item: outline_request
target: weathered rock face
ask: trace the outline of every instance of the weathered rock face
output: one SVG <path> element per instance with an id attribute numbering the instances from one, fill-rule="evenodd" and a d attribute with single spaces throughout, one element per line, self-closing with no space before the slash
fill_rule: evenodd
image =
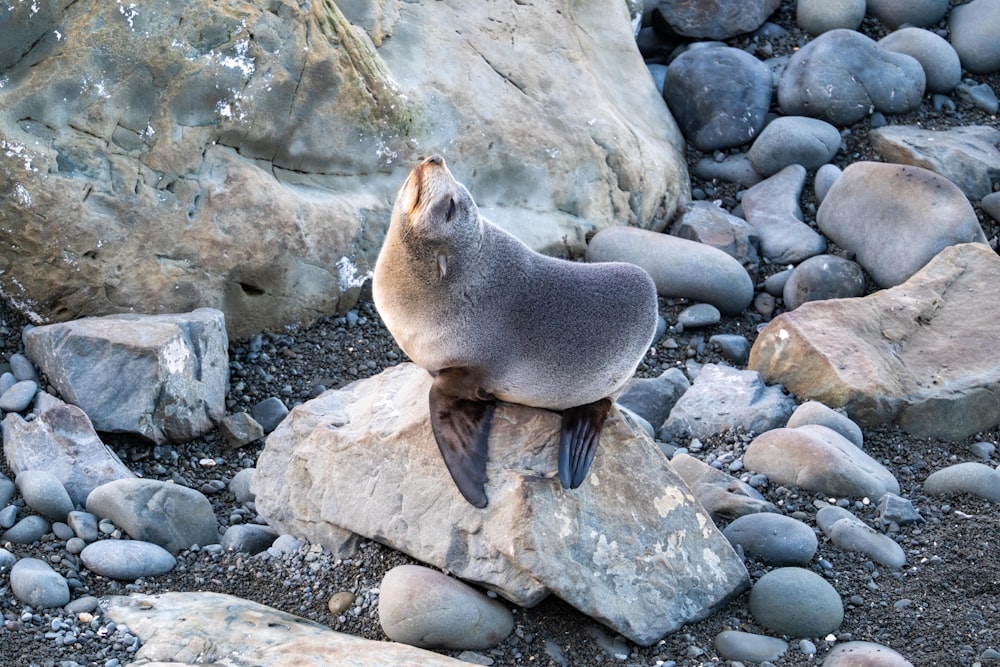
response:
<path id="1" fill-rule="evenodd" d="M 639 644 L 648 645 L 687 622 L 703 616 L 748 585 L 744 565 L 653 442 L 644 435 L 634 435 L 615 411 L 603 431 L 599 450 L 586 483 L 574 492 L 564 491 L 555 479 L 559 417 L 552 412 L 506 404 L 498 405 L 491 430 L 487 509 L 478 510 L 463 500 L 448 475 L 430 431 L 427 402 L 431 376 L 413 364 L 401 364 L 377 376 L 325 394 L 297 407 L 269 437 L 252 482 L 258 510 L 276 530 L 297 534 L 337 551 L 343 528 L 374 539 L 464 579 L 487 586 L 519 605 L 534 605 L 551 592 Z"/>
<path id="2" fill-rule="evenodd" d="M 990 306 L 1000 275 L 1000 258 L 985 244 L 962 244 L 946 248 L 905 283 L 864 297 L 810 302 L 776 318 L 758 335 L 750 354 L 749 367 L 758 371 L 767 382 L 779 382 L 801 399 L 814 399 L 833 407 L 844 407 L 852 419 L 868 427 L 892 421 L 916 436 L 959 439 L 1000 424 L 1000 338 L 995 333 L 1000 327 L 1000 315 Z"/>
<path id="3" fill-rule="evenodd" d="M 443 151 L 488 215 L 541 251 L 582 250 L 586 234 L 601 226 L 626 223 L 660 230 L 687 194 L 680 135 L 650 80 L 634 43 L 625 2 L 462 5 L 389 1 L 343 3 L 347 16 L 330 0 L 308 3 L 239 1 L 227 4 L 169 1 L 143 7 L 101 3 L 15 3 L 0 17 L 0 196 L 0 289 L 37 322 L 127 311 L 180 312 L 207 305 L 225 310 L 231 335 L 240 336 L 352 306 L 381 243 L 395 191 L 417 158 Z M 526 57 L 543 48 L 547 57 Z"/>

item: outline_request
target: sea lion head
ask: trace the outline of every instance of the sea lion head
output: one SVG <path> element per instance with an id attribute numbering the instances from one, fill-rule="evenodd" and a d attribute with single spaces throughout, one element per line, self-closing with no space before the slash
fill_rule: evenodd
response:
<path id="1" fill-rule="evenodd" d="M 418 238 L 424 242 L 466 243 L 471 240 L 471 236 L 479 233 L 479 211 L 469 191 L 453 177 L 442 156 L 435 154 L 425 159 L 413 169 L 398 192 L 392 214 L 393 224 L 399 225 L 399 232 L 406 238 Z"/>

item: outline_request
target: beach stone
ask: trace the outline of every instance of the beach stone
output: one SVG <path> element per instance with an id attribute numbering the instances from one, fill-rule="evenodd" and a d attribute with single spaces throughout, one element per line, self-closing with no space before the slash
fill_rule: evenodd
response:
<path id="1" fill-rule="evenodd" d="M 900 493 L 899 483 L 887 468 L 835 431 L 822 425 L 808 424 L 794 428 L 778 428 L 762 433 L 753 439 L 744 454 L 744 464 L 748 469 L 765 474 L 772 483 L 798 487 L 807 491 L 821 493 L 829 497 L 878 499 L 887 492 Z"/>
<path id="2" fill-rule="evenodd" d="M 98 540 L 98 526 L 96 516 L 88 512 L 80 511 L 73 511 L 68 514 L 67 519 L 67 523 L 73 531 L 75 535 L 87 542 L 92 542 Z"/>
<path id="3" fill-rule="evenodd" d="M 749 356 L 750 344 L 749 340 L 744 336 L 736 334 L 715 334 L 710 337 L 708 342 L 711 345 L 717 346 L 725 358 L 736 363 L 740 366 L 745 366 Z"/>
<path id="4" fill-rule="evenodd" d="M 876 643 L 864 641 L 850 641 L 835 645 L 824 658 L 823 667 L 914 667 L 913 664 L 892 648 Z"/>
<path id="5" fill-rule="evenodd" d="M 782 384 L 802 400 L 818 400 L 831 407 L 842 408 L 862 427 L 894 422 L 913 436 L 960 440 L 1000 423 L 1000 408 L 994 400 L 1000 384 L 1000 339 L 979 333 L 1000 328 L 995 311 L 982 307 L 1000 280 L 1000 259 L 987 245 L 978 243 L 949 246 L 904 284 L 860 298 L 811 302 L 775 318 L 757 335 L 747 367 L 759 371 L 766 382 Z M 976 340 L 976 345 L 955 345 L 954 340 Z"/>
<path id="6" fill-rule="evenodd" d="M 727 630 L 719 633 L 714 640 L 714 645 L 720 656 L 728 660 L 755 663 L 779 659 L 788 650 L 788 643 L 778 638 L 735 630 Z"/>
<path id="7" fill-rule="evenodd" d="M 17 560 L 16 556 L 5 548 L 0 548 L 0 574 L 5 574 L 9 572 L 11 568 Z"/>
<path id="8" fill-rule="evenodd" d="M 718 309 L 710 304 L 695 304 L 680 311 L 677 316 L 677 323 L 686 329 L 702 328 L 716 324 L 721 320 L 721 314 Z"/>
<path id="9" fill-rule="evenodd" d="M 992 192 L 993 183 L 1000 181 L 1000 128 L 978 125 L 965 126 L 941 131 L 927 130 L 916 126 L 894 125 L 872 130 L 869 135 L 872 146 L 890 162 L 905 164 L 929 170 L 949 180 L 967 197 L 974 200 L 984 197 Z M 967 219 L 968 213 L 962 210 L 962 220 Z M 947 197 L 942 194 L 943 198 L 954 200 L 954 195 Z M 955 199 L 956 210 L 962 208 Z"/>
<path id="10" fill-rule="evenodd" d="M 974 74 L 986 74 L 1000 70 L 1000 42 L 997 38 L 997 27 L 1000 23 L 1000 0 L 972 0 L 972 2 L 954 7 L 949 14 L 949 27 L 951 43 L 959 55 L 963 68 Z"/>
<path id="11" fill-rule="evenodd" d="M 849 511 L 838 506 L 828 506 L 819 509 L 816 515 L 816 521 L 818 526 L 834 545 L 844 550 L 864 553 L 877 563 L 899 570 L 906 562 L 906 556 L 901 546 L 888 536 L 877 532 Z"/>
<path id="12" fill-rule="evenodd" d="M 767 19 L 780 5 L 780 0 L 750 0 L 741 2 L 736 0 L 713 0 L 709 2 L 691 2 L 687 0 L 658 0 L 655 5 L 664 19 L 675 33 L 686 37 L 721 40 L 741 34 L 752 32 L 762 25 Z"/>
<path id="13" fill-rule="evenodd" d="M 750 612 L 755 622 L 775 633 L 804 638 L 822 637 L 838 629 L 843 620 L 843 605 L 837 591 L 821 576 L 807 569 L 795 567 L 785 567 L 772 570 L 763 575 L 751 589 L 748 601 Z"/>
<path id="14" fill-rule="evenodd" d="M 251 415 L 253 419 L 259 423 L 265 433 L 271 433 L 288 414 L 289 410 L 279 398 L 273 396 L 260 401 L 251 408 Z"/>
<path id="15" fill-rule="evenodd" d="M 65 401 L 81 408 L 99 431 L 132 433 L 158 444 L 187 442 L 213 429 L 225 414 L 225 397 L 229 383 L 228 340 L 222 311 L 204 308 L 189 313 L 166 315 L 119 315 L 83 318 L 69 322 L 33 327 L 24 334 L 25 349 L 30 359 L 43 371 Z"/>
<path id="16" fill-rule="evenodd" d="M 988 83 L 976 84 L 970 80 L 961 83 L 955 87 L 954 93 L 957 98 L 965 101 L 980 109 L 984 110 L 989 114 L 996 114 L 1000 107 L 1000 101 L 996 93 Z"/>
<path id="17" fill-rule="evenodd" d="M 891 29 L 906 24 L 923 27 L 931 26 L 944 17 L 948 10 L 949 0 L 867 0 L 867 11 L 874 16 L 887 27 Z"/>
<path id="18" fill-rule="evenodd" d="M 400 565 L 386 572 L 380 585 L 378 607 L 379 622 L 388 637 L 394 641 L 419 647 L 458 650 L 472 650 L 493 648 L 513 632 L 514 619 L 509 609 L 498 601 L 490 598 L 464 583 L 435 570 L 417 565 Z"/>
<path id="19" fill-rule="evenodd" d="M 90 419 L 79 407 L 56 401 L 53 406 L 43 410 L 30 422 L 13 413 L 6 415 L 1 423 L 4 455 L 15 475 L 30 470 L 43 470 L 52 474 L 61 482 L 74 505 L 83 506 L 89 493 L 98 486 L 116 479 L 134 478 L 134 474 L 98 436 Z"/>
<path id="20" fill-rule="evenodd" d="M 631 377 L 616 399 L 618 404 L 627 408 L 652 424 L 662 424 L 679 398 L 691 385 L 685 374 L 679 368 L 669 368 L 654 378 Z"/>
<path id="21" fill-rule="evenodd" d="M 65 488 L 59 479 L 50 472 L 42 470 L 25 470 L 17 474 L 15 481 L 26 504 L 40 514 L 53 521 L 65 521 L 69 513 L 74 510 L 74 504 Z"/>
<path id="22" fill-rule="evenodd" d="M 31 380 L 23 380 L 15 383 L 3 392 L 0 396 L 0 410 L 7 412 L 21 412 L 28 408 L 35 396 L 38 389 L 37 381 Z"/>
<path id="23" fill-rule="evenodd" d="M 62 607 L 70 601 L 70 592 L 66 579 L 55 571 L 49 564 L 42 560 L 34 558 L 20 558 L 11 568 L 9 575 L 9 582 L 11 590 L 19 601 L 26 605 L 40 609 Z"/>
<path id="24" fill-rule="evenodd" d="M 730 520 L 737 517 L 759 512 L 777 512 L 778 508 L 764 498 L 762 494 L 748 484 L 726 472 L 715 468 L 688 454 L 678 452 L 670 460 L 670 465 L 682 478 L 714 521 Z"/>
<path id="25" fill-rule="evenodd" d="M 760 560 L 768 565 L 779 566 L 807 566 L 817 551 L 818 542 L 813 529 L 801 521 L 785 515 L 773 513 L 757 513 L 738 517 L 722 531 L 732 545 L 741 547 L 745 555 Z"/>
<path id="26" fill-rule="evenodd" d="M 744 153 L 731 155 L 725 155 L 722 160 L 718 160 L 713 157 L 700 158 L 695 164 L 693 170 L 696 175 L 705 180 L 717 179 L 721 181 L 738 184 L 744 187 L 750 187 L 764 179 L 753 167 Z"/>
<path id="27" fill-rule="evenodd" d="M 791 165 L 798 164 L 809 170 L 814 170 L 833 159 L 841 145 L 841 135 L 836 127 L 820 119 L 803 116 L 781 116 L 767 124 L 747 152 L 747 157 L 755 170 L 766 178 Z"/>
<path id="28" fill-rule="evenodd" d="M 586 258 L 588 262 L 625 261 L 638 265 L 651 275 L 660 295 L 669 298 L 678 297 L 713 305 L 728 316 L 741 312 L 753 299 L 753 282 L 738 260 L 716 248 L 673 236 L 630 227 L 613 227 L 603 230 L 594 236 L 587 248 Z"/>
<path id="29" fill-rule="evenodd" d="M 15 544 L 32 544 L 38 541 L 51 530 L 51 523 L 43 517 L 38 515 L 28 515 L 18 521 L 0 536 L 0 543 L 5 542 L 9 542 Z"/>
<path id="30" fill-rule="evenodd" d="M 748 576 L 741 561 L 652 440 L 643 432 L 633 432 L 613 409 L 605 425 L 590 474 L 580 488 L 566 492 L 555 478 L 560 415 L 544 410 L 503 403 L 497 406 L 490 435 L 486 509 L 477 509 L 463 499 L 449 477 L 431 432 L 426 403 L 432 376 L 412 363 L 402 363 L 374 376 L 299 404 L 268 438 L 252 481 L 256 509 L 278 532 L 294 534 L 336 552 L 344 531 L 374 539 L 461 579 L 485 587 L 522 606 L 532 606 L 551 593 L 640 645 L 648 645 L 694 618 L 703 618 L 747 586 Z M 636 496 L 634 488 L 646 485 L 658 492 Z"/>
<path id="31" fill-rule="evenodd" d="M 671 227 L 670 231 L 672 235 L 714 247 L 737 259 L 755 283 L 760 264 L 759 250 L 759 240 L 753 227 L 743 219 L 731 214 L 716 204 L 708 202 L 691 202 L 682 209 L 678 218 Z"/>
<path id="32" fill-rule="evenodd" d="M 878 45 L 887 50 L 908 55 L 916 59 L 921 65 L 925 74 L 927 93 L 949 94 L 961 82 L 962 68 L 958 54 L 948 41 L 936 33 L 922 28 L 909 27 L 896 30 L 878 41 Z"/>
<path id="33" fill-rule="evenodd" d="M 842 412 L 833 409 L 818 401 L 806 401 L 797 407 L 789 419 L 785 426 L 789 428 L 794 428 L 807 424 L 815 424 L 825 426 L 839 433 L 859 448 L 863 448 L 863 433 L 860 427 Z"/>
<path id="34" fill-rule="evenodd" d="M 726 46 L 708 46 L 689 49 L 672 61 L 667 68 L 663 96 L 685 138 L 702 152 L 709 153 L 717 149 L 739 146 L 751 142 L 764 125 L 772 94 L 772 76 L 767 66 L 755 57 L 740 49 Z"/>
<path id="35" fill-rule="evenodd" d="M 229 526 L 225 531 L 220 543 L 224 550 L 250 554 L 254 555 L 263 551 L 270 547 L 278 536 L 277 532 L 268 527 L 255 524 L 238 524 Z"/>
<path id="36" fill-rule="evenodd" d="M 915 508 L 910 500 L 892 493 L 886 493 L 879 501 L 877 505 L 880 520 L 886 523 L 895 523 L 898 525 L 904 525 L 923 522 L 923 518 Z"/>
<path id="37" fill-rule="evenodd" d="M 931 473 L 926 479 L 923 486 L 925 493 L 936 496 L 963 493 L 968 493 L 993 502 L 1000 502 L 1000 472 L 990 466 L 977 462 L 964 462 L 949 466 Z"/>
<path id="38" fill-rule="evenodd" d="M 10 504 L 0 509 L 0 529 L 6 530 L 11 528 L 16 524 L 19 509 L 16 505 Z"/>
<path id="39" fill-rule="evenodd" d="M 16 489 L 15 483 L 0 472 L 0 507 L 4 507 L 8 505 L 15 495 Z"/>
<path id="40" fill-rule="evenodd" d="M 691 386 L 678 400 L 659 430 L 659 439 L 666 441 L 677 441 L 692 438 L 704 439 L 736 428 L 753 433 L 760 433 L 784 425 L 795 408 L 795 400 L 786 395 L 780 387 L 764 385 L 758 373 L 716 364 L 705 364 Z"/>
<path id="41" fill-rule="evenodd" d="M 219 543 L 218 524 L 210 502 L 201 492 L 180 485 L 151 479 L 122 479 L 103 484 L 92 491 L 86 500 L 86 509 L 101 519 L 109 519 L 135 540 L 152 542 L 175 554 L 196 544 L 201 546 Z"/>
<path id="42" fill-rule="evenodd" d="M 811 256 L 823 253 L 826 249 L 826 241 L 820 234 L 803 222 L 803 216 L 799 201 L 805 183 L 806 169 L 800 165 L 790 165 L 749 189 L 743 195 L 741 204 L 749 224 L 755 229 L 759 239 L 761 257 L 778 264 L 796 264 Z"/>
<path id="43" fill-rule="evenodd" d="M 37 371 L 34 365 L 26 355 L 20 352 L 10 355 L 9 362 L 11 372 L 16 381 L 25 381 L 32 380 L 38 382 L 38 378 Z"/>
<path id="44" fill-rule="evenodd" d="M 980 204 L 984 212 L 996 221 L 1000 223 L 1000 192 L 994 192 L 983 197 Z"/>
<path id="45" fill-rule="evenodd" d="M 135 655 L 136 662 L 153 665 L 202 663 L 209 665 L 224 665 L 236 655 L 249 664 L 277 667 L 300 667 L 304 665 L 363 665 L 367 667 L 468 667 L 469 663 L 430 651 L 394 642 L 370 640 L 334 631 L 323 625 L 267 606 L 226 594 L 206 592 L 169 592 L 156 595 L 107 596 L 107 616 L 119 625 L 125 626 L 141 640 Z"/>
<path id="46" fill-rule="evenodd" d="M 243 504 L 254 500 L 254 496 L 250 489 L 250 485 L 254 472 L 254 468 L 244 468 L 233 475 L 229 485 L 229 489 L 239 503 Z"/>
<path id="47" fill-rule="evenodd" d="M 151 577 L 164 574 L 176 566 L 176 558 L 164 548 L 154 543 L 134 539 L 130 540 L 105 539 L 88 544 L 79 554 L 84 566 L 96 574 L 122 581 L 134 581 L 139 578 Z"/>
<path id="48" fill-rule="evenodd" d="M 817 170 L 814 180 L 814 190 L 816 198 L 818 204 L 823 201 L 836 179 L 841 175 L 842 171 L 838 166 L 831 164 L 824 164 Z"/>
<path id="49" fill-rule="evenodd" d="M 852 163 L 834 183 L 817 212 L 817 223 L 821 231 L 840 247 L 855 254 L 855 259 L 881 288 L 898 285 L 912 276 L 944 248 L 957 244 L 972 242 L 985 243 L 986 239 L 974 210 L 963 192 L 947 179 L 929 170 L 913 166 L 864 161 Z"/>
<path id="50" fill-rule="evenodd" d="M 252 443 L 264 437 L 264 431 L 262 427 L 248 412 L 238 412 L 224 416 L 220 423 L 220 431 L 230 447 L 236 449 Z"/>
<path id="51" fill-rule="evenodd" d="M 925 76 L 920 63 L 910 56 L 880 48 L 874 40 L 854 30 L 837 29 L 822 33 L 793 54 L 783 72 L 778 87 L 778 102 L 785 115 L 818 117 L 838 126 L 850 125 L 868 116 L 872 110 L 887 113 L 902 113 L 916 109 L 922 100 L 925 88 Z"/>
<path id="52" fill-rule="evenodd" d="M 864 293 L 865 275 L 863 269 L 855 262 L 836 255 L 824 254 L 809 257 L 793 269 L 783 288 L 782 297 L 787 310 L 793 310 L 806 302 L 827 299 L 857 297 Z"/>
<path id="53" fill-rule="evenodd" d="M 798 0 L 796 7 L 796 23 L 803 30 L 816 35 L 838 28 L 856 30 L 865 16 L 866 8 L 866 0 Z"/>

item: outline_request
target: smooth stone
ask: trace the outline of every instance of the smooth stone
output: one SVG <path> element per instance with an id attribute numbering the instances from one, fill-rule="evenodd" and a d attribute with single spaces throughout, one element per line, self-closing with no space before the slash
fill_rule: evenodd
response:
<path id="1" fill-rule="evenodd" d="M 0 508 L 7 506 L 10 503 L 14 496 L 16 491 L 16 486 L 14 482 L 4 476 L 0 472 Z"/>
<path id="2" fill-rule="evenodd" d="M 876 643 L 864 641 L 851 641 L 835 645 L 823 660 L 823 667 L 914 667 L 912 663 L 892 648 Z"/>
<path id="3" fill-rule="evenodd" d="M 21 602 L 32 607 L 43 609 L 61 607 L 68 603 L 70 599 L 70 592 L 66 579 L 55 571 L 49 564 L 42 560 L 34 558 L 21 558 L 12 566 L 9 576 L 9 582 L 11 590 L 16 598 Z"/>
<path id="4" fill-rule="evenodd" d="M 775 296 L 783 296 L 784 287 L 791 275 L 795 267 L 791 267 L 773 274 L 766 279 L 763 286 L 766 293 Z"/>
<path id="5" fill-rule="evenodd" d="M 810 257 L 794 268 L 783 289 L 782 295 L 786 310 L 793 310 L 806 302 L 827 299 L 856 297 L 863 294 L 865 285 L 865 277 L 863 269 L 856 262 L 834 255 L 824 254 Z"/>
<path id="6" fill-rule="evenodd" d="M 837 591 L 821 576 L 807 569 L 795 567 L 785 567 L 772 570 L 763 575 L 752 588 L 749 595 L 749 610 L 755 622 L 775 633 L 804 638 L 822 637 L 837 630 L 842 623 L 844 614 L 843 604 Z"/>
<path id="7" fill-rule="evenodd" d="M 228 445 L 232 448 L 240 448 L 264 437 L 264 428 L 248 413 L 242 412 L 225 415 L 220 424 L 220 430 Z"/>
<path id="8" fill-rule="evenodd" d="M 982 460 L 987 461 L 996 453 L 996 446 L 992 443 L 981 441 L 970 445 L 970 451 Z"/>
<path id="9" fill-rule="evenodd" d="M 946 14 L 949 4 L 948 0 L 867 0 L 867 11 L 890 29 L 906 24 L 924 27 L 930 26 L 938 22 Z"/>
<path id="10" fill-rule="evenodd" d="M 7 573 L 18 559 L 13 553 L 4 548 L 0 547 L 0 574 Z"/>
<path id="11" fill-rule="evenodd" d="M 747 220 L 755 229 L 760 241 L 760 255 L 774 263 L 781 264 L 796 264 L 811 256 L 825 252 L 827 246 L 824 238 L 803 221 L 803 216 L 799 201 L 806 179 L 806 169 L 800 165 L 791 165 L 747 190 L 740 201 Z"/>
<path id="12" fill-rule="evenodd" d="M 989 84 L 961 83 L 955 87 L 954 93 L 957 97 L 990 114 L 996 114 L 1000 107 L 1000 99 L 998 99 L 997 94 Z"/>
<path id="13" fill-rule="evenodd" d="M 702 328 L 714 325 L 721 321 L 721 314 L 718 308 L 710 304 L 695 304 L 684 309 L 678 313 L 677 322 L 682 325 L 685 329 L 698 328 Z"/>
<path id="14" fill-rule="evenodd" d="M 229 485 L 229 490 L 241 505 L 254 500 L 254 496 L 250 488 L 254 472 L 254 468 L 245 468 L 234 474 Z"/>
<path id="15" fill-rule="evenodd" d="M 270 547 L 278 536 L 277 532 L 266 526 L 254 524 L 236 524 L 227 528 L 221 539 L 220 543 L 224 550 L 252 554 L 260 553 Z"/>
<path id="16" fill-rule="evenodd" d="M 991 467 L 979 462 L 964 462 L 949 466 L 931 473 L 924 482 L 923 486 L 924 492 L 930 495 L 947 495 L 961 493 L 968 493 L 993 502 L 1000 502 L 1000 472 Z"/>
<path id="17" fill-rule="evenodd" d="M 841 135 L 836 127 L 822 120 L 803 116 L 782 116 L 767 124 L 747 152 L 748 159 L 755 170 L 766 178 L 793 164 L 800 164 L 808 170 L 814 170 L 833 159 L 841 145 Z"/>
<path id="18" fill-rule="evenodd" d="M 278 425 L 288 414 L 289 410 L 279 398 L 275 397 L 269 397 L 255 404 L 251 409 L 251 415 L 259 424 L 265 433 L 271 433 Z"/>
<path id="19" fill-rule="evenodd" d="M 28 408 L 37 393 L 38 385 L 34 380 L 23 380 L 17 382 L 0 395 L 0 409 L 6 412 L 21 412 Z"/>
<path id="20" fill-rule="evenodd" d="M 864 553 L 874 561 L 893 569 L 900 569 L 906 562 L 906 556 L 901 546 L 888 536 L 877 532 L 849 511 L 836 505 L 820 508 L 816 515 L 816 523 L 833 544 L 845 550 Z"/>
<path id="21" fill-rule="evenodd" d="M 961 82 L 962 68 L 958 54 L 949 42 L 934 32 L 921 28 L 910 27 L 896 30 L 878 41 L 879 46 L 887 50 L 908 55 L 916 59 L 921 65 L 925 74 L 927 93 L 937 93 L 948 94 Z"/>
<path id="22" fill-rule="evenodd" d="M 727 630 L 719 633 L 714 640 L 714 645 L 720 656 L 727 660 L 756 663 L 779 659 L 788 650 L 788 643 L 781 639 L 769 636 L 733 630 Z"/>
<path id="23" fill-rule="evenodd" d="M 95 611 L 100 604 L 100 599 L 95 596 L 89 595 L 72 600 L 64 606 L 64 610 L 68 613 L 73 614 L 89 613 Z"/>
<path id="24" fill-rule="evenodd" d="M 16 524 L 18 513 L 18 507 L 15 505 L 8 505 L 0 509 L 0 529 L 9 529 Z"/>
<path id="25" fill-rule="evenodd" d="M 744 336 L 736 334 L 717 334 L 709 337 L 709 344 L 717 346 L 720 350 L 725 358 L 741 366 L 745 365 L 748 359 L 751 345 L 748 339 Z"/>
<path id="26" fill-rule="evenodd" d="M 767 65 L 741 49 L 725 46 L 688 49 L 668 65 L 664 85 L 664 99 L 686 139 L 702 152 L 709 153 L 717 149 L 734 147 L 750 143 L 763 127 L 772 96 L 772 77 Z"/>
<path id="27" fill-rule="evenodd" d="M 715 522 L 719 522 L 737 517 L 764 512 L 773 513 L 778 511 L 777 507 L 765 499 L 762 494 L 748 484 L 728 473 L 713 467 L 696 458 L 684 453 L 676 453 L 670 460 L 670 465 L 682 478 Z"/>
<path id="28" fill-rule="evenodd" d="M 753 282 L 739 261 L 717 248 L 669 235 L 630 227 L 611 227 L 598 232 L 591 240 L 586 253 L 586 259 L 591 262 L 612 261 L 627 261 L 642 267 L 651 275 L 660 295 L 669 298 L 686 298 L 692 301 L 712 304 L 724 314 L 732 315 L 743 311 L 753 299 Z"/>
<path id="29" fill-rule="evenodd" d="M 823 164 L 817 171 L 814 178 L 814 191 L 816 198 L 818 204 L 821 203 L 837 178 L 841 175 L 842 171 L 839 167 L 833 164 Z"/>
<path id="30" fill-rule="evenodd" d="M 64 541 L 75 537 L 75 534 L 71 528 L 65 523 L 56 521 L 51 526 L 52 533 L 59 539 Z"/>
<path id="31" fill-rule="evenodd" d="M 780 5 L 780 0 L 718 0 L 708 3 L 685 0 L 656 0 L 655 5 L 672 30 L 679 35 L 692 38 L 722 40 L 738 35 L 752 32 L 761 26 Z"/>
<path id="32" fill-rule="evenodd" d="M 67 519 L 67 523 L 77 536 L 87 542 L 92 542 L 97 540 L 99 536 L 97 518 L 93 513 L 82 511 L 73 511 L 68 514 Z"/>
<path id="33" fill-rule="evenodd" d="M 866 9 L 866 0 L 798 0 L 796 7 L 796 23 L 802 29 L 814 35 L 818 35 L 831 30 L 840 28 L 854 30 L 859 27 L 865 15 Z"/>
<path id="34" fill-rule="evenodd" d="M 465 583 L 432 569 L 415 565 L 400 565 L 388 571 L 381 581 L 378 605 L 378 615 L 381 626 L 389 638 L 395 641 L 423 648 L 462 650 L 486 649 L 495 647 L 513 631 L 514 619 L 509 609 L 499 601 L 490 598 Z"/>
<path id="35" fill-rule="evenodd" d="M 28 357 L 22 353 L 18 352 L 10 355 L 9 362 L 11 372 L 17 381 L 25 381 L 32 380 L 37 382 L 38 378 L 37 371 L 34 365 Z"/>
<path id="36" fill-rule="evenodd" d="M 983 197 L 980 204 L 984 212 L 991 217 L 995 221 L 1000 222 L 1000 192 L 993 192 Z"/>
<path id="37" fill-rule="evenodd" d="M 211 503 L 201 492 L 180 485 L 149 479 L 124 479 L 107 483 L 94 489 L 87 498 L 86 509 L 101 519 L 108 518 L 135 540 L 152 542 L 175 554 L 196 544 L 203 546 L 219 542 L 218 525 Z"/>
<path id="38" fill-rule="evenodd" d="M 176 566 L 176 557 L 159 545 L 135 539 L 129 540 L 103 539 L 87 545 L 79 555 L 85 567 L 99 575 L 123 581 L 133 581 L 139 578 L 155 576 L 168 572 Z"/>
<path id="39" fill-rule="evenodd" d="M 773 483 L 789 486 L 796 486 L 804 490 L 821 493 L 829 497 L 845 497 L 879 499 L 885 492 L 900 493 L 899 483 L 888 469 L 837 432 L 824 426 L 813 424 L 807 424 L 794 428 L 778 428 L 760 434 L 750 443 L 744 454 L 744 465 L 749 469 L 766 475 Z"/>
<path id="40" fill-rule="evenodd" d="M 780 566 L 807 566 L 817 551 L 818 542 L 815 534 L 811 527 L 794 518 L 780 514 L 766 513 L 757 513 L 739 517 L 723 529 L 723 533 L 733 545 L 742 547 L 744 554 L 762 561 L 767 565 Z"/>
<path id="41" fill-rule="evenodd" d="M 820 402 L 811 400 L 803 403 L 797 407 L 785 426 L 789 428 L 794 428 L 808 424 L 822 425 L 839 433 L 859 448 L 863 447 L 863 433 L 861 427 L 842 412 L 835 410 Z"/>
<path id="42" fill-rule="evenodd" d="M 54 521 L 65 521 L 69 513 L 74 510 L 74 505 L 67 491 L 62 483 L 56 476 L 49 472 L 40 470 L 24 470 L 17 475 L 15 482 L 26 504 L 37 512 Z"/>
<path id="43" fill-rule="evenodd" d="M 196 660 L 205 665 L 233 665 L 236 655 L 243 664 L 277 666 L 306 666 L 349 665 L 368 667 L 468 667 L 468 663 L 423 649 L 392 642 L 366 639 L 334 631 L 323 625 L 267 606 L 229 595 L 205 592 L 170 592 L 152 595 L 111 596 L 107 598 L 106 616 L 120 626 L 125 626 L 141 640 L 134 656 L 136 663 L 165 667 L 191 663 Z"/>
<path id="44" fill-rule="evenodd" d="M 763 180 L 762 176 L 754 169 L 746 155 L 742 154 L 727 155 L 720 161 L 710 157 L 701 158 L 695 163 L 693 171 L 699 177 L 706 180 L 717 179 L 721 181 L 738 184 L 744 187 L 750 187 Z"/>
<path id="45" fill-rule="evenodd" d="M 31 544 L 40 540 L 42 536 L 49 532 L 51 527 L 50 522 L 43 517 L 38 515 L 30 515 L 23 518 L 3 533 L 0 537 L 0 542 L 10 542 L 14 544 Z"/>
<path id="46" fill-rule="evenodd" d="M 975 74 L 986 74 L 1000 70 L 1000 41 L 997 37 L 997 27 L 1000 23 L 1000 0 L 973 0 L 972 2 L 954 7 L 949 16 L 950 41 L 959 55 L 963 68 Z"/>
<path id="47" fill-rule="evenodd" d="M 616 399 L 617 403 L 637 414 L 651 424 L 662 424 L 668 416 L 670 411 L 680 397 L 690 388 L 691 384 L 686 375 L 679 368 L 669 368 L 654 378 L 633 377 L 627 383 Z"/>
<path id="48" fill-rule="evenodd" d="M 0 374 L 0 396 L 4 393 L 18 382 L 14 374 L 8 371 Z"/>
<path id="49" fill-rule="evenodd" d="M 1000 129 L 983 125 L 973 125 L 938 131 L 912 126 L 895 125 L 873 130 L 868 134 L 872 145 L 888 161 L 924 168 L 942 176 L 955 185 L 969 199 L 979 199 L 992 192 L 993 183 L 1000 177 Z M 968 212 L 963 209 L 961 213 L 963 221 L 968 218 Z M 956 199 L 955 207 L 961 209 Z"/>
<path id="50" fill-rule="evenodd" d="M 705 364 L 691 386 L 679 399 L 659 429 L 659 438 L 664 441 L 681 440 L 689 438 L 707 438 L 737 427 L 755 434 L 784 425 L 794 409 L 794 400 L 783 392 L 780 387 L 766 386 L 756 372 L 737 369 L 717 364 Z"/>
<path id="51" fill-rule="evenodd" d="M 778 84 L 778 102 L 784 114 L 822 118 L 838 126 L 850 125 L 867 117 L 872 110 L 888 113 L 900 113 L 916 109 L 922 100 L 925 87 L 925 75 L 919 62 L 910 56 L 881 48 L 869 37 L 851 30 L 837 29 L 822 33 L 791 56 Z"/>
<path id="52" fill-rule="evenodd" d="M 756 281 L 760 263 L 759 250 L 759 240 L 753 227 L 743 219 L 731 214 L 720 206 L 710 202 L 691 202 L 682 209 L 678 218 L 671 226 L 670 233 L 675 236 L 715 247 L 738 260 L 750 276 L 752 280 Z"/>
<path id="53" fill-rule="evenodd" d="M 872 162 L 855 162 L 848 166 L 834 183 L 817 212 L 816 220 L 821 231 L 840 247 L 855 254 L 855 259 L 880 287 L 890 287 L 904 282 L 922 268 L 944 248 L 961 243 L 987 241 L 974 210 L 963 192 L 949 180 L 929 170 L 913 166 Z"/>

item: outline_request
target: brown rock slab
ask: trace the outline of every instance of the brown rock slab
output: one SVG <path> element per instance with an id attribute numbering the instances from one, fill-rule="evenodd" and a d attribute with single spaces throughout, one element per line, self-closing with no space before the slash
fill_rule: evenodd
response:
<path id="1" fill-rule="evenodd" d="M 1000 284 L 1000 258 L 986 245 L 976 243 L 948 246 L 905 283 L 864 297 L 811 302 L 775 318 L 756 338 L 748 362 L 768 383 L 780 383 L 801 399 L 816 400 L 834 408 L 843 407 L 851 418 L 866 427 L 893 421 L 914 436 L 960 439 L 1000 423 L 1000 319 L 1000 313 L 994 308 L 996 284 Z"/>

